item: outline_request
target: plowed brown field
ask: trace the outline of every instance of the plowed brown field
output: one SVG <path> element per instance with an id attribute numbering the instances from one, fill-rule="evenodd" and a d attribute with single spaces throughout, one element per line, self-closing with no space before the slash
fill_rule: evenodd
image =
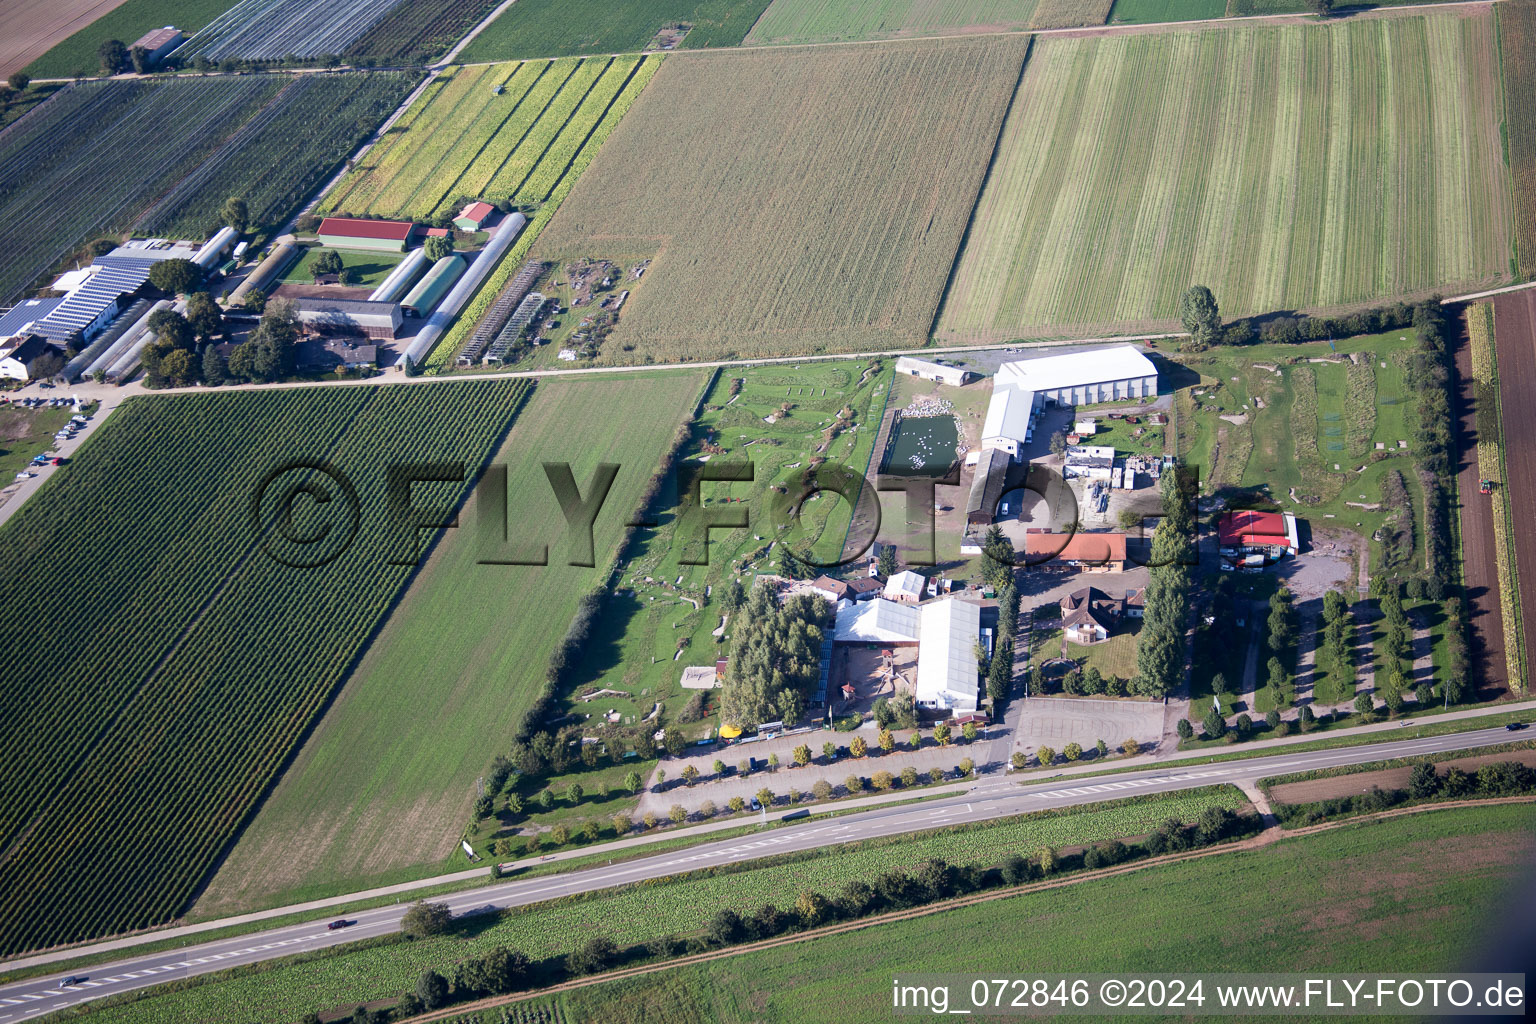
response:
<path id="1" fill-rule="evenodd" d="M 1509 685 L 1497 567 L 1493 514 L 1490 498 L 1479 493 L 1480 477 L 1477 455 L 1477 406 L 1469 340 L 1464 331 L 1455 351 L 1455 366 L 1458 383 L 1457 404 L 1458 421 L 1458 494 L 1461 505 L 1463 580 L 1468 603 L 1476 661 L 1481 667 L 1477 684 L 1488 689 L 1508 690 Z M 1502 368 L 1502 345 L 1499 350 Z"/>
<path id="2" fill-rule="evenodd" d="M 1495 341 L 1498 359 L 1506 470 L 1516 557 L 1517 583 L 1523 615 L 1523 644 L 1526 651 L 1536 650 L 1536 623 L 1531 610 L 1536 608 L 1536 515 L 1532 514 L 1536 507 L 1536 401 L 1532 401 L 1532 391 L 1536 386 L 1536 289 L 1499 295 L 1495 301 Z"/>

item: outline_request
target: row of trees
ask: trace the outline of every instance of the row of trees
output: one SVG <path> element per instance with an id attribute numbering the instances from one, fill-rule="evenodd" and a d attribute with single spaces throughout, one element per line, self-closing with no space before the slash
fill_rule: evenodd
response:
<path id="1" fill-rule="evenodd" d="M 865 879 L 855 879 L 831 896 L 810 888 L 801 891 L 790 908 L 767 903 L 746 914 L 729 908 L 718 909 L 696 933 L 659 935 L 636 947 L 622 948 L 604 935 L 587 939 L 564 956 L 535 963 L 520 951 L 500 946 L 479 957 L 460 961 L 449 974 L 426 970 L 391 1011 L 374 1011 L 365 1018 L 368 1022 L 399 1019 L 487 995 L 511 992 L 591 974 L 628 962 L 691 954 L 883 913 L 907 909 L 991 889 L 1022 885 L 1070 871 L 1098 869 L 1151 856 L 1197 849 L 1246 835 L 1261 827 L 1256 815 L 1239 816 L 1223 808 L 1208 808 L 1193 824 L 1170 818 L 1138 843 L 1110 840 L 1069 855 L 1049 846 L 1027 855 L 1014 851 L 992 866 L 973 863 L 956 865 L 932 857 L 908 872 L 896 868 Z M 407 912 L 407 935 L 425 939 L 451 929 L 446 906 L 419 904 Z"/>
<path id="2" fill-rule="evenodd" d="M 1384 789 L 1374 786 L 1365 793 L 1302 804 L 1289 805 L 1277 802 L 1273 807 L 1282 821 L 1308 824 L 1327 818 L 1350 814 L 1379 811 L 1408 802 L 1509 797 L 1536 792 L 1536 769 L 1521 762 L 1512 760 L 1483 764 L 1472 774 L 1452 764 L 1441 774 L 1433 763 L 1421 762 L 1413 765 L 1405 788 Z"/>
<path id="3" fill-rule="evenodd" d="M 1163 516 L 1153 535 L 1148 585 L 1146 589 L 1143 625 L 1137 642 L 1137 674 L 1130 686 L 1137 695 L 1163 697 L 1175 689 L 1183 678 L 1189 595 L 1192 583 L 1188 562 L 1193 560 L 1194 517 L 1189 492 L 1191 485 L 1185 472 L 1177 468 L 1161 476 Z"/>
<path id="4" fill-rule="evenodd" d="M 1418 307 L 1397 303 L 1336 317 L 1279 315 L 1245 318 L 1223 323 L 1216 298 L 1208 287 L 1195 284 L 1180 297 L 1179 313 L 1182 324 L 1190 336 L 1183 344 L 1184 351 L 1199 352 L 1218 345 L 1233 346 L 1253 344 L 1289 344 L 1378 333 L 1415 325 Z"/>
<path id="5" fill-rule="evenodd" d="M 217 346 L 228 330 L 221 309 L 205 291 L 189 294 L 185 315 L 169 309 L 156 311 L 147 323 L 155 338 L 142 351 L 146 385 L 152 388 L 171 386 L 188 386 L 200 382 L 211 387 L 228 382 L 274 382 L 290 376 L 294 370 L 294 346 L 300 338 L 300 324 L 295 304 L 291 300 L 275 299 L 267 304 L 262 318 L 245 343 L 232 348 L 227 361 Z"/>

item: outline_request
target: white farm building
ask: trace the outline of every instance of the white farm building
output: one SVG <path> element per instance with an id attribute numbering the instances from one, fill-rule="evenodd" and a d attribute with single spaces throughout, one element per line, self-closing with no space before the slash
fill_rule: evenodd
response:
<path id="1" fill-rule="evenodd" d="M 952 386 L 962 386 L 974 375 L 970 372 L 962 369 L 912 357 L 899 357 L 895 366 L 896 372 Z"/>
<path id="2" fill-rule="evenodd" d="M 1079 405 L 1133 399 L 1155 398 L 1157 394 L 1157 371 L 1155 365 L 1141 352 L 1129 344 L 1004 363 L 996 373 L 994 388 L 1009 384 L 1035 393 L 1043 400 L 1062 405 Z"/>

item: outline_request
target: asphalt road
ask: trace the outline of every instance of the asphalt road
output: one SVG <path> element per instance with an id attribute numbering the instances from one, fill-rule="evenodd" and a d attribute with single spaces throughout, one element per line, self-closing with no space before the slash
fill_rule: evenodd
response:
<path id="1" fill-rule="evenodd" d="M 1283 754 L 1187 767 L 1154 769 L 1107 776 L 1019 785 L 1004 775 L 985 776 L 968 792 L 952 797 L 807 821 L 752 837 L 702 843 L 687 849 L 569 873 L 494 884 L 441 897 L 457 916 L 522 905 L 579 892 L 597 890 L 717 864 L 731 864 L 777 854 L 967 822 L 981 821 L 1030 811 L 1104 801 L 1134 794 L 1170 792 L 1307 770 L 1501 743 L 1530 734 L 1511 734 L 1502 727 L 1328 750 Z M 349 926 L 331 932 L 326 918 L 162 952 L 129 957 L 73 972 L 86 978 L 75 985 L 63 986 L 64 971 L 0 987 L 0 1024 L 25 1020 L 105 996 L 205 973 L 394 932 L 409 903 L 348 914 Z"/>

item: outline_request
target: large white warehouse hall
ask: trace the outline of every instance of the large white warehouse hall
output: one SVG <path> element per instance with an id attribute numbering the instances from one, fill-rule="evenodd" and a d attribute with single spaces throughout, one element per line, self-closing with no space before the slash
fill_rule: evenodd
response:
<path id="1" fill-rule="evenodd" d="M 1157 394 L 1157 369 L 1150 359 L 1132 345 L 1125 344 L 1072 353 L 1008 362 L 1001 365 L 995 377 L 995 387 L 1010 384 L 1060 405 L 1078 405 L 1129 399 L 1154 398 Z"/>

